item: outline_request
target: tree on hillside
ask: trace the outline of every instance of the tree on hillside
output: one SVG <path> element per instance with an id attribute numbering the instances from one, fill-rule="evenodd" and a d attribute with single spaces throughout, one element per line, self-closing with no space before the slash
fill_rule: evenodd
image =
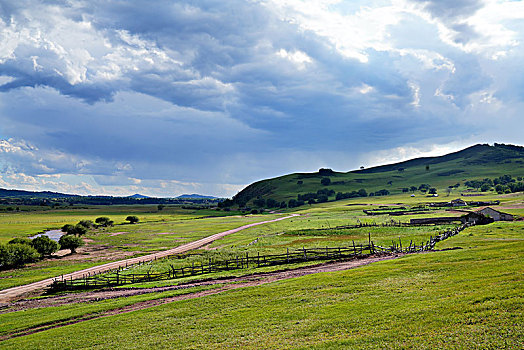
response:
<path id="1" fill-rule="evenodd" d="M 330 178 L 325 177 L 321 179 L 321 184 L 325 186 L 327 186 L 331 184 L 331 182 Z"/>
<path id="2" fill-rule="evenodd" d="M 84 245 L 83 241 L 80 237 L 76 237 L 71 235 L 65 235 L 60 238 L 59 243 L 62 249 L 70 249 L 72 254 L 76 253 L 76 249 Z"/>
<path id="3" fill-rule="evenodd" d="M 161 204 L 159 204 L 158 206 L 157 204 L 157 209 L 158 211 L 162 211 L 164 209 L 165 205 Z M 218 206 L 220 207 L 220 202 Z"/>
<path id="4" fill-rule="evenodd" d="M 411 186 L 410 189 L 410 191 L 414 193 L 417 189 L 417 187 L 415 186 Z"/>
<path id="5" fill-rule="evenodd" d="M 43 256 L 49 256 L 55 252 L 60 249 L 59 243 L 51 239 L 47 236 L 40 236 L 35 238 L 34 238 L 31 243 L 32 246 Z"/>
<path id="6" fill-rule="evenodd" d="M 432 187 L 432 188 L 429 189 L 429 194 L 437 194 L 437 189 Z"/>
<path id="7" fill-rule="evenodd" d="M 125 220 L 130 222 L 132 224 L 138 223 L 139 222 L 139 218 L 136 216 L 128 216 Z"/>

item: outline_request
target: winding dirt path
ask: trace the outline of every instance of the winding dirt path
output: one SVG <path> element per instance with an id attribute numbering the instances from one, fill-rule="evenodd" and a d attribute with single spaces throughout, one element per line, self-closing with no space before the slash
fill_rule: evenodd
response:
<path id="1" fill-rule="evenodd" d="M 56 296 L 35 300 L 22 300 L 12 303 L 8 308 L 4 309 L 0 313 L 6 313 L 38 307 L 51 307 L 65 304 L 90 302 L 137 295 L 185 289 L 202 286 L 220 285 L 217 288 L 158 299 L 143 301 L 99 313 L 82 315 L 78 317 L 33 327 L 22 330 L 0 337 L 0 341 L 15 337 L 18 337 L 85 321 L 149 308 L 181 300 L 185 300 L 198 298 L 221 293 L 226 291 L 265 284 L 282 280 L 323 272 L 330 272 L 346 270 L 370 264 L 378 261 L 394 259 L 405 254 L 389 254 L 387 255 L 376 255 L 347 261 L 326 263 L 306 267 L 263 273 L 258 273 L 246 276 L 186 283 L 172 286 L 148 288 L 137 288 L 95 291 L 72 294 L 65 296 Z"/>
<path id="2" fill-rule="evenodd" d="M 84 275 L 91 274 L 97 274 L 106 271 L 139 263 L 139 262 L 150 261 L 176 254 L 182 253 L 199 248 L 225 236 L 229 235 L 251 227 L 283 220 L 298 216 L 300 214 L 292 214 L 288 216 L 270 220 L 249 224 L 233 229 L 222 232 L 179 246 L 175 248 L 147 255 L 134 258 L 126 259 L 104 264 L 70 273 L 21 286 L 11 288 L 0 291 L 0 303 L 4 303 L 17 298 L 25 294 L 43 289 L 52 283 L 55 278 L 73 279 L 80 278 Z"/>

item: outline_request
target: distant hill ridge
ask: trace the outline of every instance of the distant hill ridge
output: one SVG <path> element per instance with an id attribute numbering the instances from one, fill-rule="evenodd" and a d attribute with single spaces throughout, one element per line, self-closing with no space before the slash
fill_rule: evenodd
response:
<path id="1" fill-rule="evenodd" d="M 433 187 L 443 189 L 459 183 L 463 185 L 465 181 L 487 178 L 493 178 L 507 174 L 514 176 L 524 176 L 524 146 L 494 143 L 493 147 L 488 144 L 477 144 L 459 151 L 436 157 L 422 157 L 396 163 L 345 172 L 336 172 L 329 169 L 321 169 L 317 172 L 311 173 L 295 173 L 274 178 L 258 181 L 248 186 L 234 196 L 232 201 L 224 204 L 253 205 L 255 200 L 262 202 L 269 199 L 273 205 L 275 201 L 280 203 L 295 199 L 298 195 L 316 193 L 323 190 L 331 200 L 335 193 L 340 192 L 345 193 L 364 189 L 369 193 L 385 190 L 381 193 L 399 193 L 412 186 L 418 186 L 422 184 L 429 184 Z M 322 184 L 323 177 L 328 179 Z"/>
<path id="2" fill-rule="evenodd" d="M 194 194 L 183 194 L 176 197 L 174 198 L 179 199 L 218 199 L 218 197 L 210 196 L 206 195 Z"/>

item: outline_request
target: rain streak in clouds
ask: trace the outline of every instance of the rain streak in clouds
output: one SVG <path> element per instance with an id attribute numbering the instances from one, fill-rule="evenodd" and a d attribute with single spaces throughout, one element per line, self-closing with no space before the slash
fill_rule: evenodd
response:
<path id="1" fill-rule="evenodd" d="M 477 142 L 524 143 L 522 118 L 524 9 L 522 1 L 433 0 L 349 1 L 187 1 L 42 1 L 19 0 L 0 2 L 0 187 L 75 193 L 126 195 L 138 192 L 155 196 L 173 196 L 186 192 L 230 196 L 252 181 L 296 171 L 313 171 L 323 166 L 342 171 L 424 155 L 444 154 Z"/>

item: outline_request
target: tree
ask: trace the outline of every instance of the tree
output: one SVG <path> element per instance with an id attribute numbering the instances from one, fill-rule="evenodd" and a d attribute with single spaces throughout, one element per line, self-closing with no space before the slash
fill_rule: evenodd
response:
<path id="1" fill-rule="evenodd" d="M 5 268 L 18 267 L 22 266 L 27 263 L 35 261 L 40 258 L 40 254 L 31 246 L 26 244 L 15 243 L 13 244 L 0 245 L 0 268 L 5 269 Z"/>
<path id="2" fill-rule="evenodd" d="M 480 190 L 483 192 L 489 191 L 491 188 L 491 186 L 489 184 L 485 183 L 481 186 Z"/>
<path id="3" fill-rule="evenodd" d="M 414 193 L 417 189 L 417 187 L 415 186 L 411 186 L 410 189 L 410 191 Z"/>
<path id="4" fill-rule="evenodd" d="M 361 189 L 358 191 L 358 195 L 361 197 L 367 197 L 367 191 L 365 189 Z"/>
<path id="5" fill-rule="evenodd" d="M 303 183 L 303 181 L 302 180 L 298 180 L 297 183 L 298 185 L 302 185 Z"/>
<path id="6" fill-rule="evenodd" d="M 162 211 L 164 209 L 165 205 L 161 204 L 160 203 L 157 207 L 158 212 L 159 211 Z M 220 208 L 220 204 L 219 202 L 219 206 Z"/>
<path id="7" fill-rule="evenodd" d="M 308 200 L 308 204 L 310 205 L 315 204 L 315 199 L 312 198 Z"/>
<path id="8" fill-rule="evenodd" d="M 37 251 L 39 253 L 43 256 L 49 256 L 55 252 L 60 249 L 59 243 L 51 239 L 47 236 L 40 236 L 35 238 L 34 238 L 31 243 L 31 244 Z"/>
<path id="9" fill-rule="evenodd" d="M 429 171 L 430 168 L 429 165 L 425 165 L 427 166 L 425 167 L 426 171 Z"/>
<path id="10" fill-rule="evenodd" d="M 136 216 L 128 216 L 125 220 L 130 222 L 132 224 L 138 223 L 139 222 L 139 218 Z"/>
<path id="11" fill-rule="evenodd" d="M 61 231 L 66 233 L 69 234 L 73 234 L 74 229 L 74 225 L 70 224 L 65 224 L 61 229 Z"/>
<path id="12" fill-rule="evenodd" d="M 94 223 L 90 220 L 82 220 L 76 225 L 80 225 L 83 226 L 87 229 L 91 229 L 90 228 L 94 227 Z"/>
<path id="13" fill-rule="evenodd" d="M 71 255 L 75 253 L 77 248 L 83 246 L 84 244 L 83 240 L 79 237 L 77 237 L 70 235 L 65 235 L 60 238 L 59 243 L 62 249 L 70 249 L 71 251 Z"/>
<path id="14" fill-rule="evenodd" d="M 437 189 L 432 187 L 432 188 L 429 189 L 429 194 L 437 194 Z"/>
<path id="15" fill-rule="evenodd" d="M 323 203 L 328 201 L 328 196 L 324 195 L 319 195 L 317 198 L 317 202 L 319 203 Z"/>
<path id="16" fill-rule="evenodd" d="M 275 200 L 271 198 L 268 198 L 266 201 L 266 206 L 269 208 L 274 208 L 279 206 L 279 203 Z"/>
<path id="17" fill-rule="evenodd" d="M 325 177 L 321 179 L 321 184 L 325 186 L 327 186 L 331 184 L 331 182 L 330 178 Z"/>
<path id="18" fill-rule="evenodd" d="M 79 236 L 81 236 L 87 233 L 87 228 L 85 226 L 78 224 L 74 226 L 74 229 L 73 229 L 71 234 Z"/>
<path id="19" fill-rule="evenodd" d="M 111 226 L 113 225 L 113 221 L 112 221 L 107 217 L 99 217 L 95 219 L 95 222 L 101 226 L 108 227 L 106 226 Z"/>

